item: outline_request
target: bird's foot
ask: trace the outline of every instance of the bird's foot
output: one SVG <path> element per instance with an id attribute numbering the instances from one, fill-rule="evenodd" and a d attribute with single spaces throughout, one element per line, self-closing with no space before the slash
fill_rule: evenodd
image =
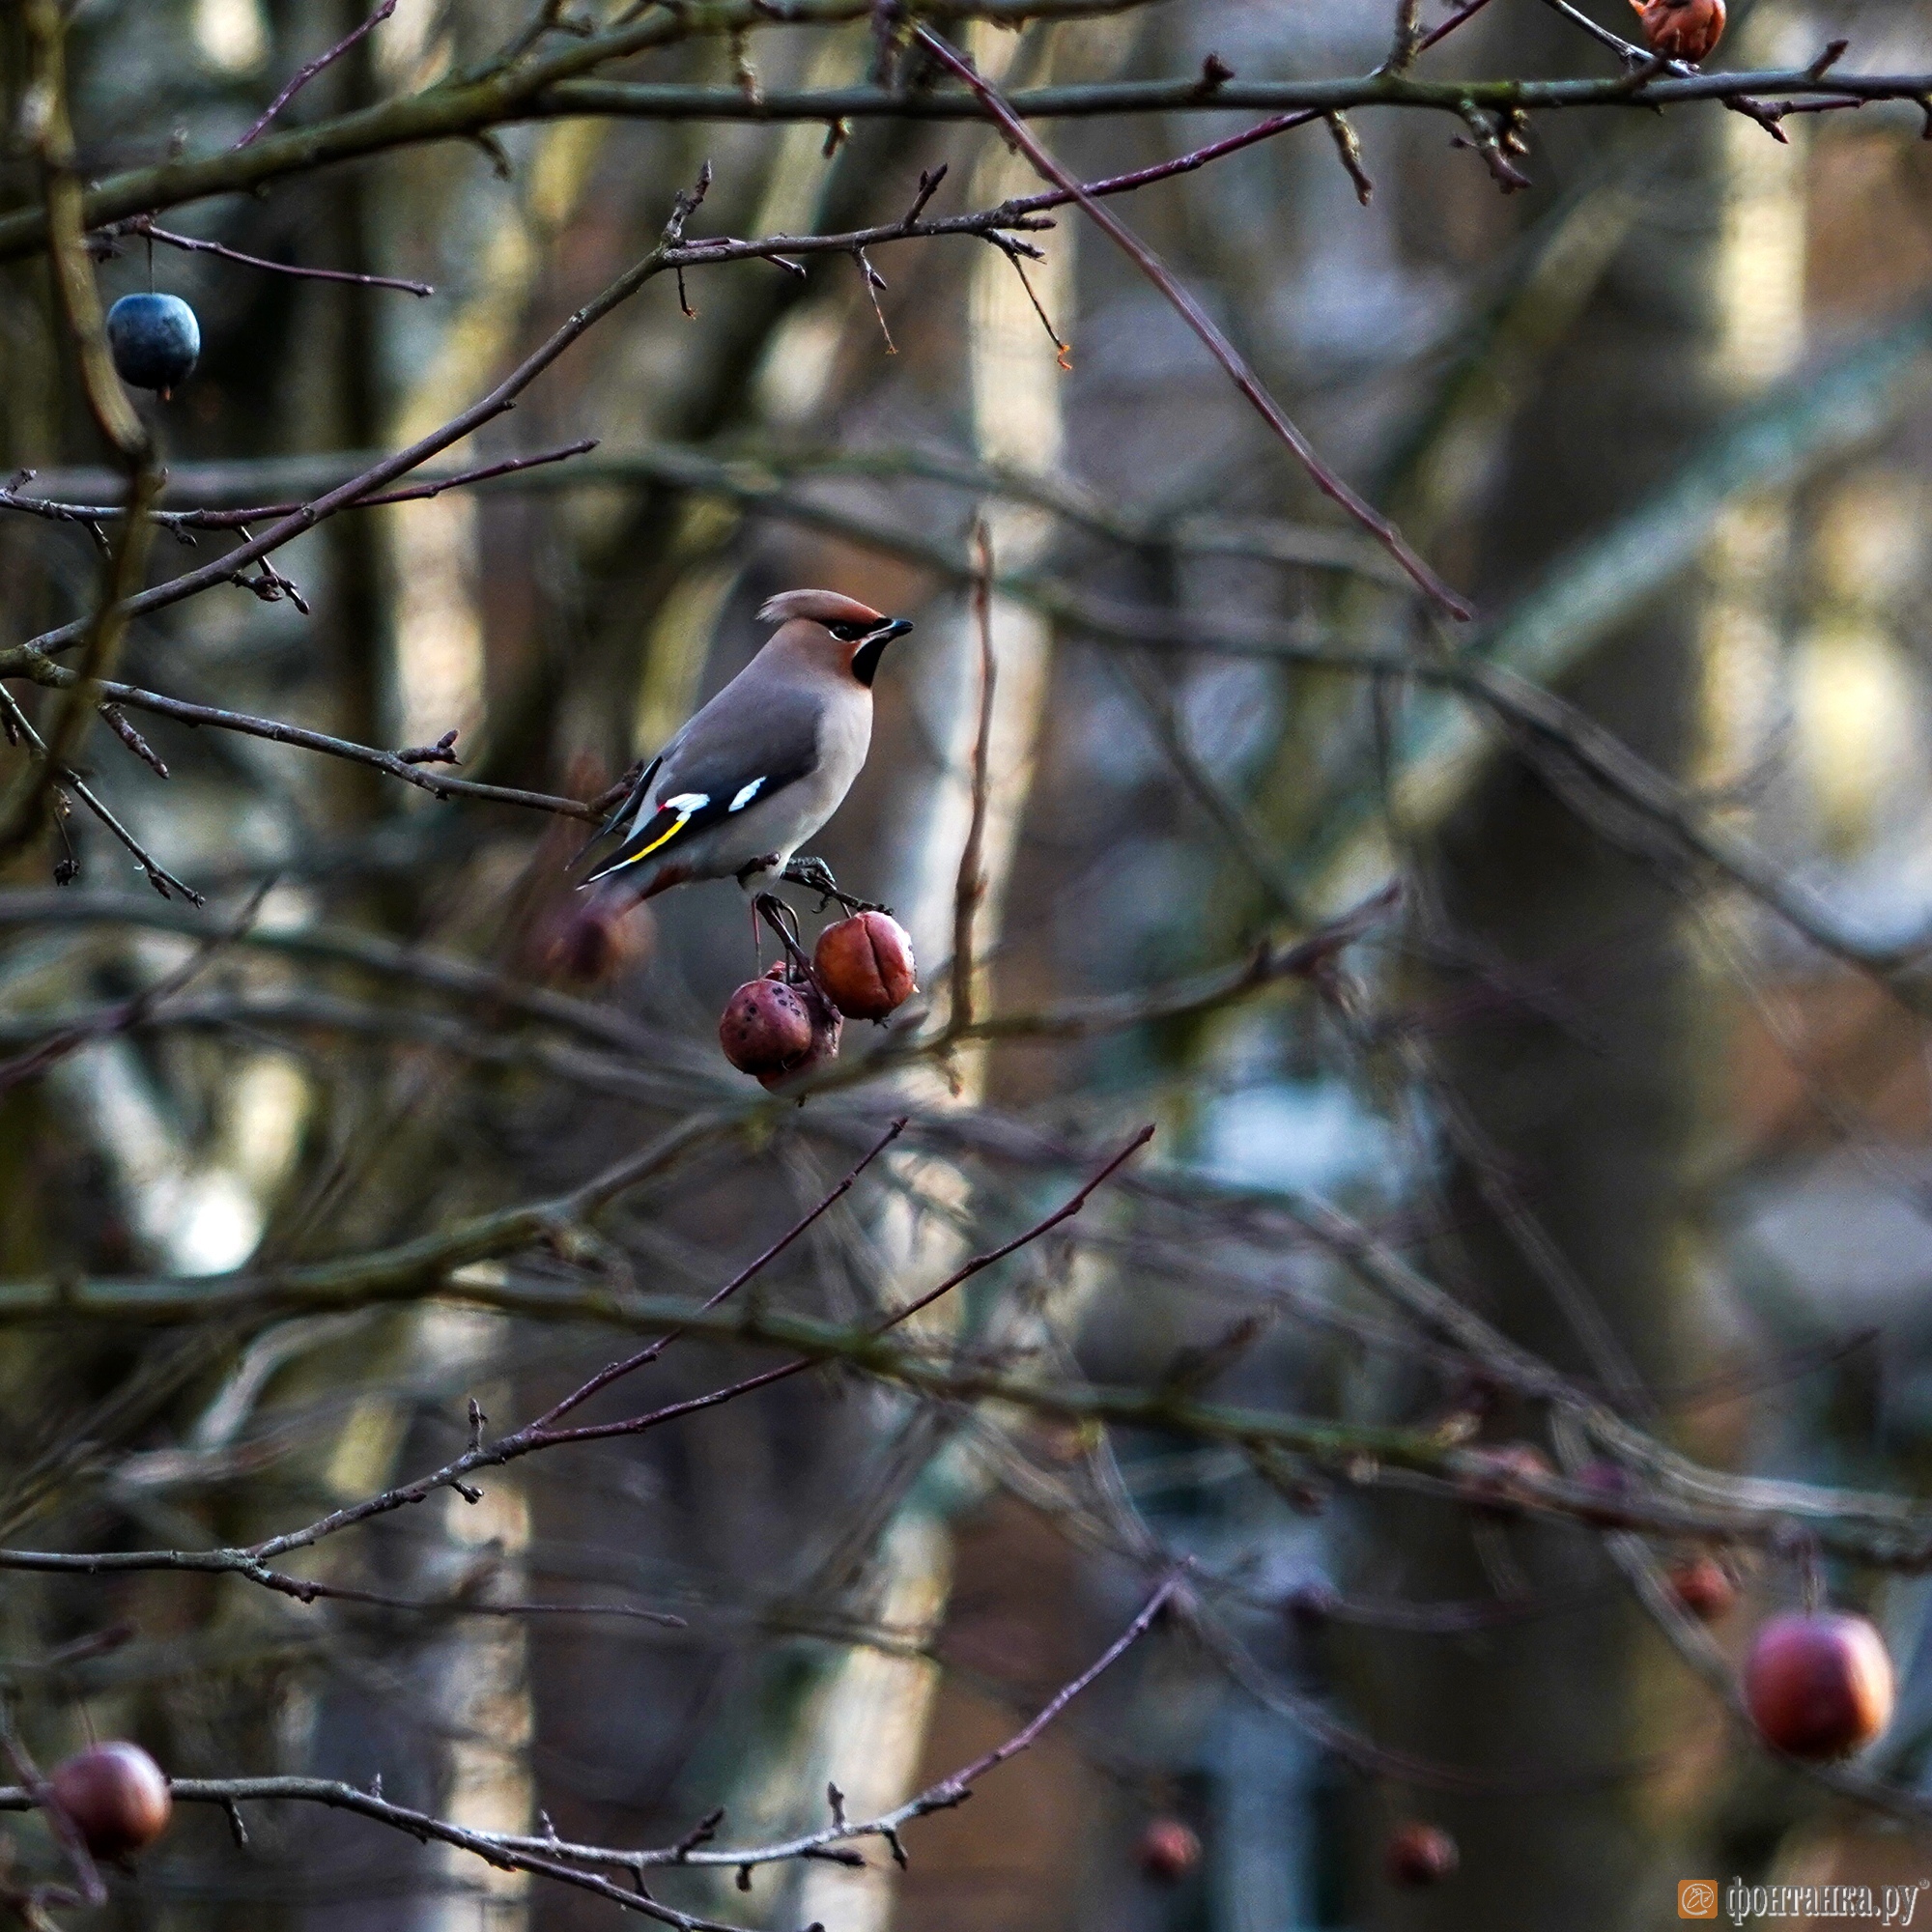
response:
<path id="1" fill-rule="evenodd" d="M 802 980 L 811 980 L 811 963 L 804 950 L 796 913 L 789 904 L 773 892 L 765 891 L 757 894 L 753 901 L 755 920 L 761 918 L 779 939 L 793 975 Z"/>
<path id="2" fill-rule="evenodd" d="M 818 857 L 807 856 L 793 858 L 781 875 L 785 881 L 800 885 L 820 895 L 817 911 L 822 913 L 828 904 L 837 901 L 848 915 L 868 911 L 889 911 L 884 905 L 867 901 L 846 894 L 839 889 L 828 865 Z"/>

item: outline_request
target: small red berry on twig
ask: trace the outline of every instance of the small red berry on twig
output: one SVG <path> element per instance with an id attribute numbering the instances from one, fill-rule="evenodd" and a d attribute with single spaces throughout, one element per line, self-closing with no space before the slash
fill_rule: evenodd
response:
<path id="1" fill-rule="evenodd" d="M 602 984 L 639 965 L 651 954 L 656 931 L 648 909 L 619 894 L 592 894 L 556 904 L 538 923 L 533 950 L 538 967 L 545 977 L 583 985 Z"/>
<path id="2" fill-rule="evenodd" d="M 1889 1722 L 1895 1698 L 1891 1658 L 1877 1629 L 1864 1617 L 1841 1612 L 1807 1613 L 1793 1611 L 1769 1619 L 1753 1642 L 1745 1670 L 1745 1699 L 1757 1731 L 1772 1747 L 1803 1759 L 1827 1760 L 1848 1756 L 1878 1736 Z"/>
<path id="3" fill-rule="evenodd" d="M 1138 1861 L 1144 1873 L 1151 1880 L 1164 1885 L 1178 1884 L 1199 1865 L 1202 1849 L 1198 1834 L 1181 1820 L 1172 1817 L 1161 1817 L 1151 1820 L 1143 1832 L 1137 1850 Z"/>
<path id="4" fill-rule="evenodd" d="M 161 1835 L 171 1817 L 172 1798 L 167 1779 L 154 1759 L 137 1746 L 126 1741 L 96 1745 L 60 1764 L 48 1781 L 54 1804 L 72 1822 L 94 1858 L 116 1858 L 140 1850 Z"/>
<path id="5" fill-rule="evenodd" d="M 1684 1609 L 1698 1620 L 1707 1623 L 1717 1621 L 1734 1605 L 1738 1594 L 1736 1585 L 1729 1575 L 1716 1558 L 1707 1554 L 1676 1567 L 1668 1574 L 1668 1585 L 1673 1595 Z"/>
<path id="6" fill-rule="evenodd" d="M 1392 1884 L 1410 1889 L 1433 1886 L 1454 1874 L 1460 1863 L 1460 1851 L 1452 1835 L 1421 1820 L 1407 1820 L 1397 1827 L 1388 1839 L 1384 1855 L 1385 1870 Z"/>

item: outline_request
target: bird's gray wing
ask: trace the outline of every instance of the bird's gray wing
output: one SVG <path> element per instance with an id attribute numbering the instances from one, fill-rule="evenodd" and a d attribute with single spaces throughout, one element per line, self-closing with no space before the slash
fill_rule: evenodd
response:
<path id="1" fill-rule="evenodd" d="M 772 683 L 759 692 L 754 702 L 721 703 L 730 687 L 696 716 L 663 755 L 657 809 L 632 830 L 618 849 L 591 876 L 590 883 L 677 846 L 806 778 L 817 767 L 823 701 L 817 695 L 789 684 Z"/>

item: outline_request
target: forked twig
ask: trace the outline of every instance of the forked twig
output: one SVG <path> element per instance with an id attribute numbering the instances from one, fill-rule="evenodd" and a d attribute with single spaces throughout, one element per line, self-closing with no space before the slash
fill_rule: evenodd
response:
<path id="1" fill-rule="evenodd" d="M 1171 302 L 1256 411 L 1295 456 L 1318 488 L 1378 540 L 1430 600 L 1461 621 L 1472 617 L 1473 608 L 1447 586 L 1410 548 L 1398 529 L 1332 470 L 1282 410 L 1238 351 L 1146 244 L 1101 204 L 1094 194 L 1047 152 L 991 84 L 958 52 L 929 28 L 922 24 L 914 29 L 917 40 L 982 100 L 1007 136 L 1046 179 L 1057 184 L 1119 245 Z"/>
<path id="2" fill-rule="evenodd" d="M 724 1814 L 715 1810 L 673 1844 L 644 1850 L 572 1843 L 552 1833 L 542 1835 L 494 1832 L 463 1826 L 383 1797 L 379 1783 L 367 1792 L 342 1780 L 295 1776 L 170 1779 L 171 1794 L 178 1802 L 219 1805 L 235 1819 L 240 1804 L 304 1803 L 347 1810 L 422 1840 L 433 1839 L 472 1854 L 500 1868 L 523 1870 L 596 1893 L 683 1932 L 736 1932 L 736 1928 L 667 1907 L 642 1889 L 644 1871 L 676 1867 L 751 1868 L 784 1861 L 825 1860 L 848 1865 L 864 1864 L 852 1842 L 882 1837 L 901 1866 L 908 1862 L 899 1832 L 912 1821 L 963 1804 L 980 1778 L 1031 1747 L 1066 1708 L 1144 1637 L 1185 1583 L 1185 1565 L 1166 1577 L 1125 1629 L 1096 1659 L 1062 1688 L 1010 1738 L 895 1808 L 870 1819 L 847 1820 L 834 1786 L 833 1823 L 791 1839 L 751 1846 L 716 1846 L 712 1841 Z M 76 1834 L 52 1808 L 47 1786 L 23 1757 L 15 1757 L 23 1782 L 0 1788 L 0 1812 L 46 1809 L 85 1884 L 91 1880 L 85 1902 L 98 1903 L 106 1895 Z M 597 1866 L 632 1875 L 633 1889 L 625 1889 L 599 1875 Z M 81 1903 L 64 1895 L 48 1902 Z"/>

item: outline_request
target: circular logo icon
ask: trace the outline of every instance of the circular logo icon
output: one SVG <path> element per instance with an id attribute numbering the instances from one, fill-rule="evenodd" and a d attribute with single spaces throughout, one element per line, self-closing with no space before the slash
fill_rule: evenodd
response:
<path id="1" fill-rule="evenodd" d="M 1682 1881 L 1678 1890 L 1678 1910 L 1680 1918 L 1688 1919 L 1716 1919 L 1719 1911 L 1719 1888 L 1715 1881 Z"/>

